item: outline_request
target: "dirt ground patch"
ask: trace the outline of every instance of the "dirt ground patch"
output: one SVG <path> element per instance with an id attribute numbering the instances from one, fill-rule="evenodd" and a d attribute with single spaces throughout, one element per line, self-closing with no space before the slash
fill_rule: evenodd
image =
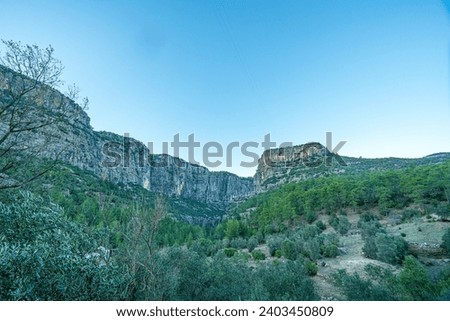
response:
<path id="1" fill-rule="evenodd" d="M 364 269 L 366 265 L 371 264 L 393 269 L 399 272 L 400 268 L 379 261 L 366 258 L 363 255 L 362 248 L 364 243 L 361 237 L 360 232 L 356 227 L 357 222 L 359 218 L 359 214 L 348 210 L 348 220 L 352 224 L 352 228 L 346 236 L 340 237 L 340 250 L 341 254 L 336 258 L 321 259 L 318 263 L 319 268 L 317 274 L 313 279 L 319 294 L 323 300 L 346 300 L 337 287 L 332 284 L 332 274 L 338 270 L 343 269 L 350 273 L 364 274 Z M 385 226 L 387 232 L 391 235 L 402 236 L 402 232 L 407 235 L 403 238 L 409 243 L 415 243 L 440 244 L 442 241 L 442 237 L 446 231 L 450 226 L 450 222 L 443 222 L 439 221 L 433 222 L 429 222 L 425 217 L 419 217 L 411 222 L 390 226 L 387 220 L 381 220 L 380 223 Z M 327 216 L 321 216 L 318 218 L 327 223 Z M 332 228 L 328 227 L 325 233 L 334 231 Z"/>

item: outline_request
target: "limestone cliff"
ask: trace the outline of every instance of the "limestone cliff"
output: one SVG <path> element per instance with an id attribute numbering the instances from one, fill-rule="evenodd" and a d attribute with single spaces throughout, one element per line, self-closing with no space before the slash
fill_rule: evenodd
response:
<path id="1" fill-rule="evenodd" d="M 225 208 L 232 202 L 250 195 L 253 191 L 253 180 L 249 178 L 243 178 L 227 172 L 211 172 L 207 168 L 191 164 L 180 159 L 165 155 L 150 155 L 146 146 L 130 138 L 132 147 L 127 154 L 127 159 L 124 159 L 124 138 L 113 133 L 93 131 L 88 115 L 75 103 L 56 90 L 44 85 L 39 85 L 37 89 L 27 95 L 26 99 L 34 101 L 28 117 L 36 119 L 42 116 L 41 109 L 52 109 L 54 105 L 64 103 L 64 108 L 76 114 L 68 123 L 46 126 L 40 130 L 27 133 L 26 141 L 29 146 L 42 145 L 46 138 L 44 147 L 39 152 L 39 156 L 51 159 L 58 159 L 94 173 L 99 177 L 119 184 L 138 184 L 151 191 L 160 192 L 166 195 L 175 197 L 186 198 L 213 205 L 218 208 Z M 0 65 L 0 101 L 7 99 L 10 91 L 14 89 L 15 84 L 20 84 L 24 77 Z M 111 158 L 104 152 L 107 148 L 120 154 L 120 163 L 111 165 Z M 142 153 L 148 156 L 144 163 L 141 158 Z M 2 126 L 0 117 L 0 132 Z M 47 137 L 52 137 L 51 142 Z"/>
<path id="2" fill-rule="evenodd" d="M 257 193 L 265 191 L 285 183 L 296 181 L 311 177 L 319 169 L 323 173 L 326 159 L 327 151 L 324 146 L 316 142 L 306 144 L 283 148 L 270 149 L 265 151 L 259 160 L 257 170 L 254 177 L 255 189 Z"/>

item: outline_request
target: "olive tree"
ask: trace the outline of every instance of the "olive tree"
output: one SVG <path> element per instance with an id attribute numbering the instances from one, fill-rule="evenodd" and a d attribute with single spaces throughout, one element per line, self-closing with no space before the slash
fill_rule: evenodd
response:
<path id="1" fill-rule="evenodd" d="M 108 250 L 89 237 L 82 227 L 66 219 L 61 208 L 29 193 L 20 193 L 12 204 L 0 203 L 0 270 L 0 300 L 117 300 L 124 299 L 126 278 L 118 266 L 109 259 Z"/>

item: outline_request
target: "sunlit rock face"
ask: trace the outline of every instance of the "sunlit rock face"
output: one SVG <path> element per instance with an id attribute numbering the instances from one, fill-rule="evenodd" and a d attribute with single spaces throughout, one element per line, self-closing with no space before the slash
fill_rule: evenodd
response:
<path id="1" fill-rule="evenodd" d="M 254 177 L 255 191 L 262 192 L 288 182 L 301 180 L 307 178 L 313 174 L 315 169 L 324 167 L 326 159 L 327 151 L 324 146 L 316 142 L 289 147 L 266 150 L 258 161 L 258 165 L 256 173 Z"/>

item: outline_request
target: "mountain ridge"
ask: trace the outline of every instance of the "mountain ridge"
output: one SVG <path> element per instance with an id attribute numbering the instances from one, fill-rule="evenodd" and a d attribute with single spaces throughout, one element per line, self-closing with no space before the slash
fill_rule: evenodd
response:
<path id="1" fill-rule="evenodd" d="M 289 147 L 266 150 L 259 159 L 254 177 L 242 177 L 226 171 L 211 171 L 206 167 L 190 163 L 180 158 L 165 154 L 152 154 L 141 141 L 106 131 L 95 131 L 91 125 L 89 116 L 80 106 L 57 90 L 46 85 L 41 85 L 31 99 L 35 102 L 37 118 L 39 108 L 51 108 L 56 100 L 66 100 L 68 107 L 80 114 L 77 118 L 61 127 L 51 126 L 45 130 L 60 138 L 52 144 L 48 144 L 40 154 L 42 158 L 57 159 L 93 173 L 98 177 L 119 184 L 137 184 L 152 192 L 161 193 L 170 197 L 197 201 L 225 212 L 230 205 L 245 199 L 257 193 L 261 193 L 284 184 L 327 175 L 342 174 L 371 170 L 383 170 L 389 168 L 398 168 L 425 163 L 437 163 L 450 158 L 450 153 L 437 153 L 416 159 L 389 158 L 369 159 L 343 156 L 339 158 L 346 162 L 347 167 L 332 160 L 340 156 L 330 152 L 321 143 L 313 142 Z M 15 84 L 27 78 L 0 64 L 0 95 L 5 97 L 10 89 L 7 84 Z M 38 144 L 40 139 L 39 134 L 29 133 L 29 142 Z M 111 164 L 111 155 L 120 155 L 121 164 Z M 127 150 L 127 163 L 124 157 Z M 168 166 L 158 166 L 162 163 Z"/>

